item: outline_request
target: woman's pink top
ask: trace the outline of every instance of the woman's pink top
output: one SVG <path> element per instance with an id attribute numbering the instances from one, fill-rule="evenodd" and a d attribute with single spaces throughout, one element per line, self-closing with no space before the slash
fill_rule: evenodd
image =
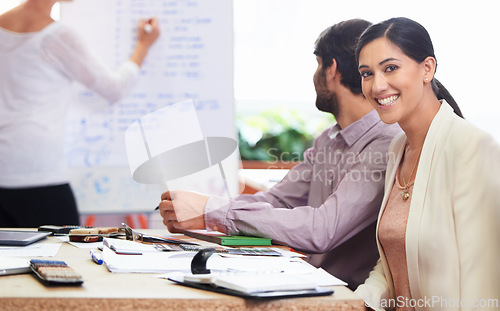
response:
<path id="1" fill-rule="evenodd" d="M 413 308 L 407 307 L 405 302 L 411 300 L 411 293 L 409 284 L 405 242 L 406 230 L 409 212 L 413 189 L 413 181 L 409 187 L 409 192 L 410 196 L 408 200 L 404 201 L 402 196 L 403 188 L 400 184 L 399 179 L 400 169 L 396 175 L 396 180 L 392 189 L 386 206 L 379 223 L 378 236 L 386 256 L 395 290 L 395 300 L 397 310 L 413 310 Z"/>

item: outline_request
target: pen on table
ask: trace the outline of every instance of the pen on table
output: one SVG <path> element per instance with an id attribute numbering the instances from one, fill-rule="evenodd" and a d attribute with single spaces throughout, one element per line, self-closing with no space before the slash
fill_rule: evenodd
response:
<path id="1" fill-rule="evenodd" d="M 103 260 L 101 254 L 98 252 L 94 250 L 90 250 L 91 257 L 94 262 L 99 265 L 103 264 Z"/>

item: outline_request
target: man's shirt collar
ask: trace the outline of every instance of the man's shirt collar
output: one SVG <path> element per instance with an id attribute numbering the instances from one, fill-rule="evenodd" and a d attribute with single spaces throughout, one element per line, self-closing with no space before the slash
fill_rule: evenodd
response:
<path id="1" fill-rule="evenodd" d="M 362 136 L 376 124 L 381 121 L 376 111 L 372 110 L 360 119 L 354 122 L 344 129 L 340 128 L 339 124 L 337 124 L 330 129 L 328 133 L 329 139 L 334 139 L 337 135 L 341 135 L 347 145 L 351 146 L 357 142 Z"/>

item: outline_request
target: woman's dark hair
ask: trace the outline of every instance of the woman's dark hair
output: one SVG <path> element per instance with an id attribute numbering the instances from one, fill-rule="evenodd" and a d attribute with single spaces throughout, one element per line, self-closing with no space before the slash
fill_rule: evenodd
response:
<path id="1" fill-rule="evenodd" d="M 355 94 L 362 94 L 361 82 L 357 68 L 355 54 L 356 43 L 359 37 L 372 23 L 361 19 L 352 19 L 335 24 L 323 31 L 315 43 L 315 47 L 314 54 L 322 59 L 322 68 L 324 69 L 332 65 L 334 58 L 337 64 L 337 69 L 342 75 L 341 83 L 346 86 Z"/>
<path id="2" fill-rule="evenodd" d="M 418 23 L 410 19 L 402 17 L 393 18 L 371 26 L 360 36 L 356 48 L 356 62 L 359 63 L 359 55 L 362 48 L 369 43 L 381 37 L 385 37 L 403 51 L 403 53 L 418 63 L 420 63 L 430 56 L 436 59 L 432 42 L 428 33 L 424 27 Z M 434 93 L 439 100 L 443 99 L 447 101 L 457 115 L 463 118 L 460 108 L 454 99 L 445 87 L 435 78 L 431 82 Z"/>

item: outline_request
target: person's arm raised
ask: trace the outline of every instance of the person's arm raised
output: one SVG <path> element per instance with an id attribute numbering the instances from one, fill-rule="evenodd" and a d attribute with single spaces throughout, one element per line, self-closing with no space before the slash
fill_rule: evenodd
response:
<path id="1" fill-rule="evenodd" d="M 160 35 L 160 31 L 158 21 L 156 18 L 152 18 L 148 20 L 141 19 L 138 24 L 137 33 L 137 43 L 130 60 L 135 63 L 140 67 L 145 59 L 150 48 L 156 41 Z"/>

